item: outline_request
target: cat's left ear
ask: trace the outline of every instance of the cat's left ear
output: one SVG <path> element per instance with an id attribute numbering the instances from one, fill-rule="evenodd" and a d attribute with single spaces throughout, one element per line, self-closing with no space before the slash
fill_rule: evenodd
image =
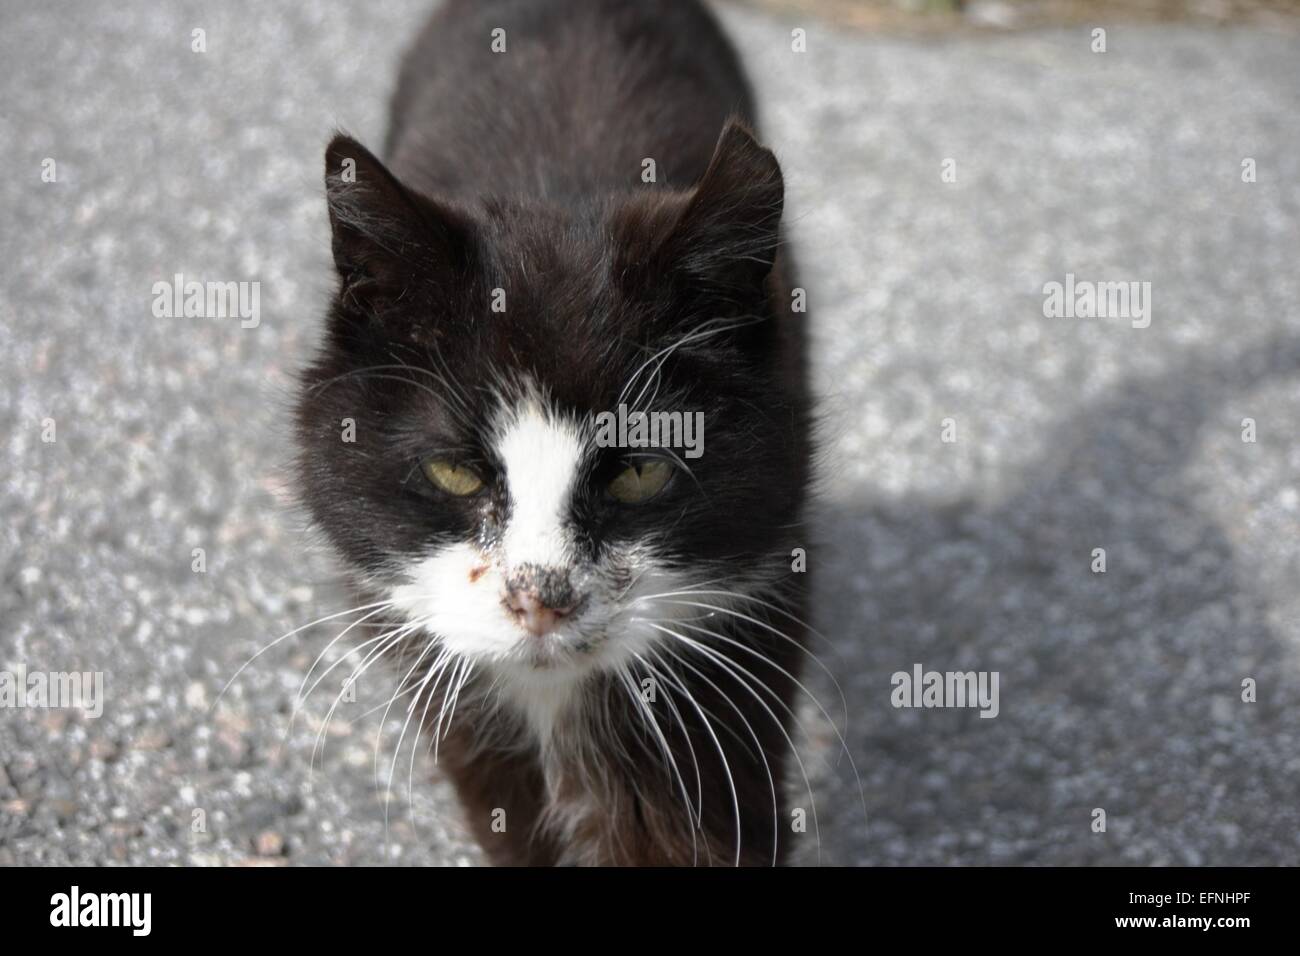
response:
<path id="1" fill-rule="evenodd" d="M 759 144 L 746 126 L 733 119 L 723 128 L 709 166 L 692 193 L 661 251 L 668 259 L 668 265 L 686 276 L 689 282 L 716 294 L 747 298 L 760 291 L 763 281 L 772 269 L 777 254 L 785 188 L 780 167 L 773 153 Z"/>

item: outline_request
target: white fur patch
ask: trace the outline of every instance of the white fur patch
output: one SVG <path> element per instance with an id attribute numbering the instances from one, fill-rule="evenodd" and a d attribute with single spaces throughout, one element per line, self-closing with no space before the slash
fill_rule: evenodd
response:
<path id="1" fill-rule="evenodd" d="M 551 416 L 537 400 L 531 400 L 507 416 L 497 432 L 496 451 L 504 465 L 511 504 L 511 510 L 504 540 L 505 555 L 513 567 L 534 564 L 546 567 L 565 567 L 572 559 L 572 536 L 567 520 L 573 491 L 588 451 L 578 423 Z"/>
<path id="2" fill-rule="evenodd" d="M 515 708 L 539 741 L 548 743 L 567 710 L 581 703 L 581 683 L 595 671 L 620 669 L 649 654 L 664 638 L 651 624 L 692 616 L 691 608 L 652 596 L 689 587 L 691 580 L 666 568 L 645 542 L 593 563 L 579 554 L 569 519 L 575 487 L 583 475 L 591 445 L 580 423 L 552 415 L 535 397 L 503 414 L 496 432 L 495 449 L 504 467 L 511 508 L 500 544 L 487 554 L 471 541 L 437 548 L 405 571 L 405 581 L 389 593 L 397 608 L 453 654 L 473 660 L 500 691 L 500 699 Z M 565 569 L 581 599 L 580 609 L 548 633 L 538 637 L 523 631 L 503 604 L 508 578 L 525 563 Z"/>

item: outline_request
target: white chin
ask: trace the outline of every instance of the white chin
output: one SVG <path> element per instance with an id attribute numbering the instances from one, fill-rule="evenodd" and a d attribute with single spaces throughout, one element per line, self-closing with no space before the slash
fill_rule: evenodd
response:
<path id="1" fill-rule="evenodd" d="M 515 644 L 513 653 L 503 659 L 501 663 L 524 669 L 559 674 L 564 673 L 579 676 L 596 668 L 599 657 L 592 652 L 592 642 L 558 630 L 541 636 L 523 634 Z"/>

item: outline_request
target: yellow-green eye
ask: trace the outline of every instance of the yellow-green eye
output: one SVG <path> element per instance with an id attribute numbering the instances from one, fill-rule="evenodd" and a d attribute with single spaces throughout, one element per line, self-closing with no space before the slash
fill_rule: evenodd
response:
<path id="1" fill-rule="evenodd" d="M 672 466 L 663 460 L 648 460 L 641 463 L 631 465 L 619 473 L 608 485 L 608 490 L 611 496 L 622 503 L 633 504 L 643 502 L 657 495 L 665 486 L 672 474 Z"/>
<path id="2" fill-rule="evenodd" d="M 468 468 L 454 465 L 445 460 L 432 459 L 423 463 L 422 468 L 425 475 L 431 483 L 446 493 L 460 497 L 468 496 L 477 493 L 483 486 L 483 481 L 475 472 Z"/>

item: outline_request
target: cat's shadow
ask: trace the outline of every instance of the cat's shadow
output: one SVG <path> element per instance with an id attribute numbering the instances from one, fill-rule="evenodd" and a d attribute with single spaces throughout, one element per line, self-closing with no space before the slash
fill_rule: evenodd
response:
<path id="1" fill-rule="evenodd" d="M 849 747 L 861 776 L 866 822 L 849 766 L 822 728 L 810 750 L 825 758 L 817 795 L 823 861 L 842 863 L 1189 863 L 1296 862 L 1296 761 L 1283 752 L 1298 732 L 1292 640 L 1268 624 L 1269 597 L 1256 591 L 1227 532 L 1206 510 L 1187 468 L 1210 428 L 1228 430 L 1244 455 L 1255 448 L 1241 441 L 1237 399 L 1300 372 L 1300 339 L 1274 340 L 1228 355 L 1190 358 L 1159 376 L 1131 379 L 1053 427 L 1052 450 L 1032 463 L 996 504 L 882 500 L 862 490 L 821 508 L 815 516 L 814 623 L 835 647 L 818 651 L 842 686 L 849 709 Z M 971 710 L 895 709 L 889 677 L 918 663 L 927 669 L 1000 672 L 1000 713 L 990 720 Z M 1254 705 L 1242 701 L 1242 679 L 1251 677 L 1267 690 Z M 813 670 L 813 684 L 833 714 L 839 697 Z M 1093 573 L 1093 548 L 1106 549 L 1106 573 Z M 814 827 L 797 858 L 815 862 Z M 1270 420 L 1273 441 L 1284 441 L 1290 422 Z M 1098 807 L 1106 811 L 1106 830 L 1096 829 Z"/>

